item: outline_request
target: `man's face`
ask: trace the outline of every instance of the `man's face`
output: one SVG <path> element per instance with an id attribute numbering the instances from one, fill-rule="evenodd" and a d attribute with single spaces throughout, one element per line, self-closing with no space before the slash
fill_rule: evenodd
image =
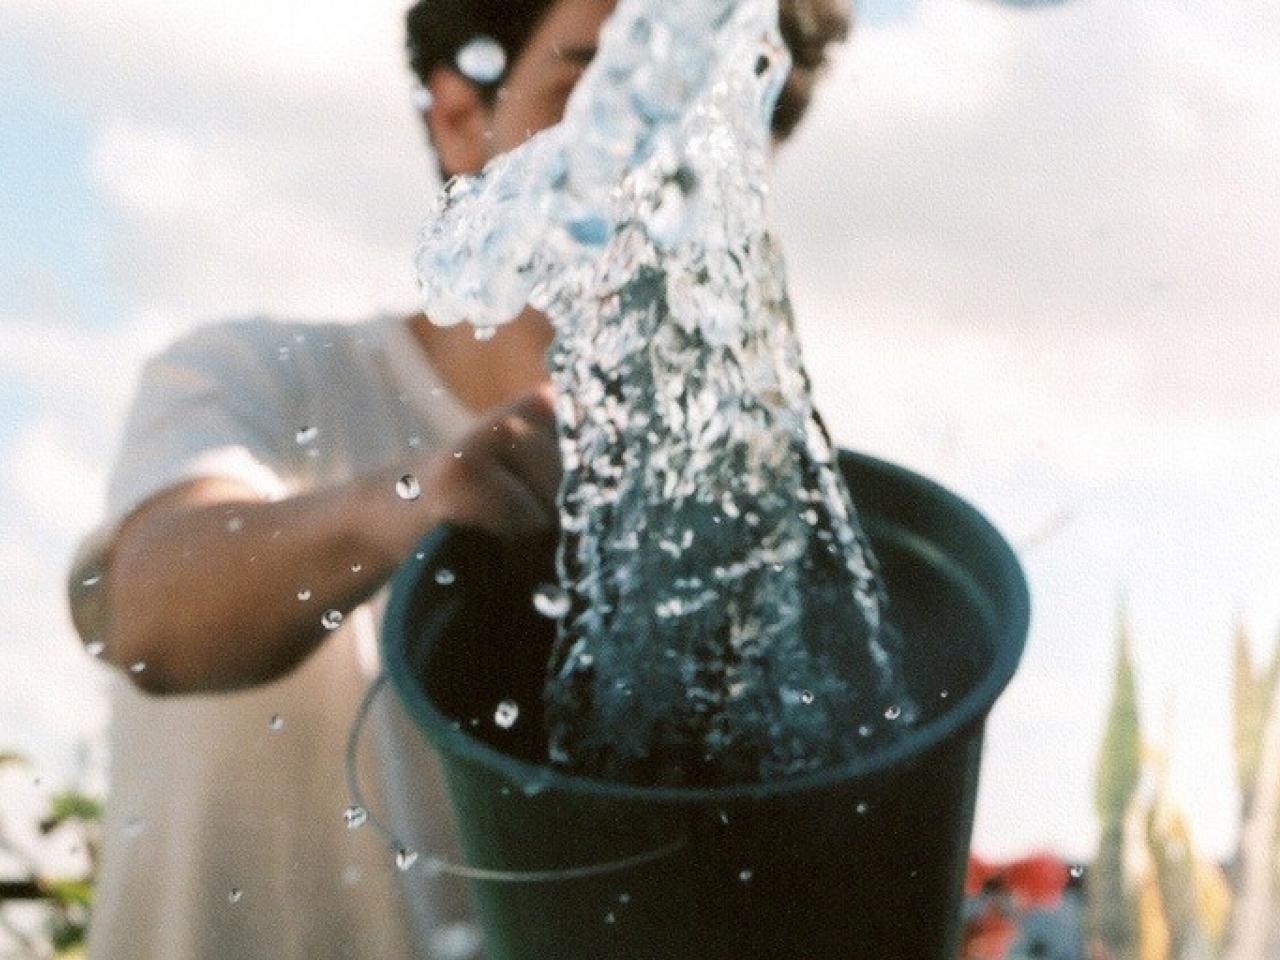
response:
<path id="1" fill-rule="evenodd" d="M 434 103 L 425 117 L 443 170 L 449 175 L 478 172 L 489 159 L 520 146 L 534 134 L 561 121 L 570 94 L 595 55 L 600 28 L 616 6 L 616 0 L 556 0 L 509 70 L 495 102 L 485 104 L 476 88 L 453 71 L 437 71 L 430 84 Z"/>
<path id="2" fill-rule="evenodd" d="M 442 168 L 448 175 L 478 172 L 489 159 L 520 146 L 532 135 L 561 121 L 571 92 L 595 54 L 601 27 L 616 7 L 616 0 L 556 0 L 510 69 L 496 101 L 486 105 L 476 88 L 454 71 L 438 69 L 430 82 L 435 104 L 426 117 Z M 795 61 L 774 119 L 775 142 L 787 137 L 806 109 L 823 66 L 829 44 L 843 37 L 848 28 L 848 0 L 781 0 L 781 26 Z"/>
<path id="3" fill-rule="evenodd" d="M 504 153 L 520 145 L 532 135 L 559 122 L 563 116 L 569 96 L 594 56 L 601 27 L 615 8 L 616 0 L 557 0 L 512 67 L 498 100 L 490 110 L 490 155 Z"/>

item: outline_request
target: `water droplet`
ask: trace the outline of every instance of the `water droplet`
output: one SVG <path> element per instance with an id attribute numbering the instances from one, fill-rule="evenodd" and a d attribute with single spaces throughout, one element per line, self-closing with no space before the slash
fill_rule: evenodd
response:
<path id="1" fill-rule="evenodd" d="M 944 700 L 949 698 L 949 690 L 942 690 L 939 695 L 940 699 Z"/>
<path id="2" fill-rule="evenodd" d="M 268 721 L 268 727 L 271 732 L 279 732 L 283 730 L 284 726 L 284 722 L 283 717 L 279 714 L 273 714 Z"/>
<path id="3" fill-rule="evenodd" d="M 506 67 L 506 55 L 501 45 L 491 37 L 484 35 L 477 35 L 469 40 L 459 51 L 456 57 L 456 63 L 459 70 L 463 75 L 480 84 L 492 84 L 500 79 Z"/>
<path id="4" fill-rule="evenodd" d="M 240 532 L 244 526 L 244 522 L 242 518 L 238 517 L 232 517 L 227 521 L 226 526 L 227 531 L 234 534 Z"/>
<path id="5" fill-rule="evenodd" d="M 738 873 L 738 880 L 743 883 L 748 883 L 753 879 L 754 873 L 752 869 L 744 868 Z"/>
<path id="6" fill-rule="evenodd" d="M 410 448 L 418 448 L 421 443 L 421 437 L 413 436 L 408 439 L 407 443 Z"/>
<path id="7" fill-rule="evenodd" d="M 730 822 L 730 818 L 728 812 L 724 810 L 720 810 L 718 814 L 718 818 L 722 824 L 727 826 Z"/>
<path id="8" fill-rule="evenodd" d="M 399 870 L 403 872 L 409 870 L 417 862 L 419 855 L 416 851 L 412 851 L 405 848 L 402 848 L 397 851 L 396 858 L 396 865 Z"/>
<path id="9" fill-rule="evenodd" d="M 424 551 L 419 551 L 415 553 L 415 559 L 419 561 L 424 560 L 426 555 Z"/>
<path id="10" fill-rule="evenodd" d="M 318 428 L 309 426 L 301 428 L 296 432 L 295 437 L 296 443 L 300 446 L 306 446 L 312 443 L 318 435 Z"/>
<path id="11" fill-rule="evenodd" d="M 813 704 L 815 697 L 814 693 L 809 690 L 803 690 L 800 695 L 800 700 L 802 704 L 809 705 Z"/>
<path id="12" fill-rule="evenodd" d="M 483 938 L 478 928 L 471 923 L 454 923 L 439 928 L 431 933 L 429 956 L 444 960 L 471 960 L 480 953 L 483 946 Z"/>
<path id="13" fill-rule="evenodd" d="M 409 501 L 416 501 L 421 495 L 421 487 L 417 478 L 411 474 L 405 474 L 399 480 L 396 485 L 396 490 L 397 494 L 402 500 Z"/>
<path id="14" fill-rule="evenodd" d="M 145 661 L 136 661 L 129 666 L 129 670 L 134 674 L 140 674 L 146 669 L 146 665 Z"/>
<path id="15" fill-rule="evenodd" d="M 411 102 L 415 110 L 421 113 L 424 113 L 430 110 L 434 102 L 433 96 L 427 88 L 418 84 L 411 92 Z"/>
<path id="16" fill-rule="evenodd" d="M 312 592 L 310 589 L 304 588 L 297 593 L 297 599 L 301 602 L 306 602 L 310 600 L 312 596 Z"/>
<path id="17" fill-rule="evenodd" d="M 353 805 L 348 807 L 344 812 L 344 821 L 348 829 L 352 830 L 357 829 L 365 824 L 368 819 L 368 812 L 362 807 Z"/>
<path id="18" fill-rule="evenodd" d="M 863 801 L 857 804 L 855 808 L 857 814 L 864 815 L 868 812 L 869 806 L 867 802 Z"/>
<path id="19" fill-rule="evenodd" d="M 86 652 L 91 656 L 96 658 L 101 656 L 105 650 L 106 645 L 103 641 L 95 640 L 85 644 Z"/>
<path id="20" fill-rule="evenodd" d="M 509 729 L 517 722 L 519 715 L 519 705 L 513 700 L 503 700 L 497 706 L 494 716 L 494 723 L 502 729 Z"/>
<path id="21" fill-rule="evenodd" d="M 541 615 L 550 619 L 558 619 L 566 615 L 570 608 L 570 598 L 566 591 L 557 584 L 542 584 L 535 591 L 532 598 L 535 610 Z"/>
<path id="22" fill-rule="evenodd" d="M 453 452 L 454 459 L 462 459 L 464 453 L 460 450 Z"/>
<path id="23" fill-rule="evenodd" d="M 630 892 L 621 892 L 618 897 L 618 902 L 623 905 L 626 905 L 630 903 L 632 898 Z"/>
<path id="24" fill-rule="evenodd" d="M 358 573 L 362 571 L 363 567 L 362 563 L 356 562 L 351 565 L 351 573 Z"/>
<path id="25" fill-rule="evenodd" d="M 868 738 L 873 734 L 873 729 L 870 725 L 864 724 L 858 728 L 859 737 Z"/>
<path id="26" fill-rule="evenodd" d="M 321 619 L 322 624 L 326 630 L 334 631 L 340 628 L 344 619 L 343 615 L 340 610 L 332 609 L 325 612 Z"/>
<path id="27" fill-rule="evenodd" d="M 611 925 L 616 922 L 616 916 L 613 911 L 609 911 L 604 918 L 604 923 Z"/>
<path id="28" fill-rule="evenodd" d="M 243 897 L 243 891 L 238 888 L 233 888 L 228 891 L 227 898 L 228 902 L 233 905 L 239 903 Z"/>
<path id="29" fill-rule="evenodd" d="M 456 575 L 454 571 L 448 568 L 440 568 L 435 572 L 434 579 L 437 584 L 441 586 L 448 586 L 453 585 L 456 581 Z"/>
<path id="30" fill-rule="evenodd" d="M 902 710 L 900 706 L 896 705 L 892 705 L 885 710 L 884 715 L 887 720 L 893 721 L 899 719 L 902 714 Z"/>
<path id="31" fill-rule="evenodd" d="M 93 587 L 100 583 L 102 579 L 102 573 L 95 573 L 82 579 L 81 584 L 86 587 Z"/>

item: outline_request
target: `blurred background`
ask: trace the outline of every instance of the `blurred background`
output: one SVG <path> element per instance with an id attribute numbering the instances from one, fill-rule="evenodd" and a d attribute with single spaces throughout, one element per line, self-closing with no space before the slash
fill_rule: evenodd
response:
<path id="1" fill-rule="evenodd" d="M 861 0 L 857 28 L 795 139 L 778 158 L 777 213 L 818 401 L 839 441 L 927 473 L 975 502 L 1022 549 L 1033 592 L 1034 621 L 1024 666 L 990 720 L 974 850 L 996 860 L 1047 850 L 1071 864 L 1095 861 L 1115 810 L 1096 800 L 1099 777 L 1121 777 L 1123 799 L 1175 814 L 1188 849 L 1230 881 L 1275 680 L 1270 665 L 1280 628 L 1280 7 L 1266 0 L 1075 0 L 999 4 L 991 0 Z M 413 241 L 435 181 L 402 59 L 401 0 L 227 0 L 213 5 L 154 0 L 0 0 L 0 648 L 0 879 L 83 877 L 92 865 L 94 804 L 105 793 L 103 676 L 73 637 L 61 588 L 73 544 L 99 517 L 108 468 L 140 363 L 179 334 L 209 319 L 258 315 L 332 320 L 414 308 Z M 46 925 L 21 904 L 0 911 L 0 954 L 39 955 Z M 1118 773 L 1101 749 L 1134 746 Z M 79 888 L 62 905 L 74 927 Z"/>

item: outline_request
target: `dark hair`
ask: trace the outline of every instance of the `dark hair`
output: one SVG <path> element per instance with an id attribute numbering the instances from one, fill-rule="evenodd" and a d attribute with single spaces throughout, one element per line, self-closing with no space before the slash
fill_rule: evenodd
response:
<path id="1" fill-rule="evenodd" d="M 455 69 L 455 57 L 467 41 L 477 36 L 486 36 L 496 41 L 504 50 L 508 71 L 515 62 L 556 0 L 418 0 L 406 13 L 407 45 L 410 68 L 424 87 L 435 68 L 442 65 Z M 484 96 L 491 100 L 505 79 L 505 74 L 491 83 L 477 84 Z"/>
<path id="2" fill-rule="evenodd" d="M 408 61 L 419 82 L 426 86 L 432 72 L 440 65 L 453 67 L 456 54 L 470 39 L 479 35 L 493 38 L 504 49 L 508 69 L 514 64 L 556 0 L 417 0 L 406 15 Z M 816 76 L 826 62 L 826 50 L 831 43 L 844 39 L 849 32 L 848 0 L 781 0 L 781 32 L 794 60 L 793 72 L 781 97 L 773 119 L 774 134 L 782 139 L 789 135 L 801 119 L 809 103 Z M 492 83 L 476 85 L 490 103 L 505 79 L 505 74 Z"/>

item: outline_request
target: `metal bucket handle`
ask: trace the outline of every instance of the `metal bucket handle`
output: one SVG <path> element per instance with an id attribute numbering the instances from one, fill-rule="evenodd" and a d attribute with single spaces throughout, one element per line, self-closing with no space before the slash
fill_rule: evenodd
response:
<path id="1" fill-rule="evenodd" d="M 682 837 L 664 846 L 622 859 L 596 864 L 542 871 L 509 871 L 484 869 L 447 861 L 440 857 L 428 856 L 423 860 L 423 867 L 433 874 L 443 874 L 476 881 L 507 883 L 543 883 L 590 878 L 627 870 L 670 856 L 685 846 L 688 838 Z M 349 732 L 345 755 L 345 776 L 348 792 L 355 808 L 364 812 L 367 821 L 383 844 L 396 855 L 398 863 L 416 860 L 418 855 L 399 839 L 389 826 L 370 809 L 359 781 L 357 762 L 360 737 L 376 697 L 387 684 L 389 675 L 383 670 L 370 685 L 358 707 Z"/>

